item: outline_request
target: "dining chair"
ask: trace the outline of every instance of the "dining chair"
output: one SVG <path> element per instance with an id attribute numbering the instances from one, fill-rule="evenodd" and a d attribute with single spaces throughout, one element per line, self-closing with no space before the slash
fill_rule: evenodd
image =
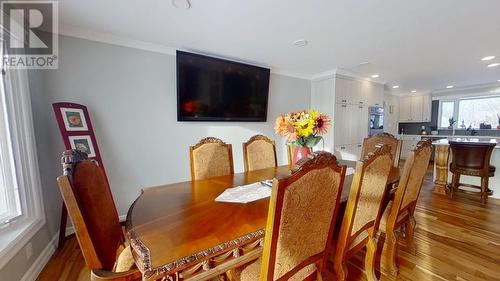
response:
<path id="1" fill-rule="evenodd" d="M 409 154 L 405 162 L 401 178 L 393 199 L 388 205 L 382 217 L 380 225 L 380 232 L 385 233 L 386 259 L 386 263 L 390 271 L 393 275 L 397 275 L 398 270 L 396 261 L 398 237 L 396 233 L 403 226 L 404 232 L 404 236 L 407 248 L 413 249 L 413 236 L 416 224 L 414 216 L 414 212 L 423 182 L 423 180 L 427 171 L 431 155 L 431 150 L 432 141 L 429 139 L 419 141 L 416 146 Z"/>
<path id="2" fill-rule="evenodd" d="M 263 135 L 256 135 L 251 137 L 248 141 L 243 143 L 243 147 L 244 165 L 245 172 L 250 171 L 268 168 L 276 167 L 277 165 L 276 149 L 274 141 Z"/>
<path id="3" fill-rule="evenodd" d="M 63 168 L 63 175 L 57 178 L 58 185 L 64 202 L 73 225 L 79 245 L 87 266 L 91 271 L 91 280 L 109 280 L 120 281 L 141 280 L 142 276 L 135 265 L 130 246 L 128 246 L 120 224 L 118 215 L 108 183 L 102 170 L 94 160 L 89 160 L 86 153 L 75 150 L 69 150 L 64 152 L 61 160 Z"/>
<path id="4" fill-rule="evenodd" d="M 274 179 L 265 234 L 262 258 L 230 271 L 231 279 L 244 281 L 267 280 L 311 280 L 315 278 L 321 281 L 321 272 L 325 268 L 339 206 L 347 166 L 339 166 L 335 156 L 327 152 L 317 152 L 312 159 L 306 160 L 290 175 L 280 179 Z"/>
<path id="5" fill-rule="evenodd" d="M 190 163 L 192 180 L 197 180 L 226 175 L 234 174 L 232 150 L 232 146 L 215 137 L 208 137 L 201 140 L 195 145 L 190 147 Z"/>
<path id="6" fill-rule="evenodd" d="M 361 159 L 365 158 L 368 154 L 376 150 L 380 144 L 386 144 L 390 146 L 392 157 L 394 167 L 398 167 L 400 158 L 401 151 L 402 141 L 396 138 L 394 135 L 385 132 L 380 134 L 379 134 L 363 139 L 362 154 L 361 152 L 362 157 Z"/>
<path id="7" fill-rule="evenodd" d="M 387 184 L 392 165 L 392 158 L 389 145 L 383 144 L 371 153 L 368 154 L 363 160 L 356 163 L 355 173 L 353 179 L 337 243 L 334 260 L 334 267 L 337 280 L 347 280 L 348 273 L 346 263 L 347 259 L 360 251 L 366 246 L 365 269 L 368 280 L 377 280 L 374 268 L 376 248 L 377 248 L 376 237 L 379 223 L 383 208 L 384 197 L 386 197 L 388 192 Z"/>

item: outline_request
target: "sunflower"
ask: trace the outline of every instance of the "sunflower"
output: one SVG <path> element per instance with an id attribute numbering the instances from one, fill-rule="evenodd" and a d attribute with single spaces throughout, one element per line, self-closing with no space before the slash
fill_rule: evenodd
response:
<path id="1" fill-rule="evenodd" d="M 315 120 L 307 117 L 304 115 L 305 118 L 303 118 L 297 121 L 295 125 L 295 127 L 299 136 L 302 137 L 307 137 L 313 134 L 315 125 Z"/>
<path id="2" fill-rule="evenodd" d="M 330 119 L 327 115 L 323 114 L 322 114 L 315 120 L 316 132 L 318 135 L 322 135 L 326 134 L 327 131 L 331 124 L 331 120 Z"/>

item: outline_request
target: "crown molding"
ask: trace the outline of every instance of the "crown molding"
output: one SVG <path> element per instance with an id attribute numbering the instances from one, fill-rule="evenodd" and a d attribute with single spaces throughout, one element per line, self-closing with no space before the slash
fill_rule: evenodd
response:
<path id="1" fill-rule="evenodd" d="M 341 68 L 335 68 L 337 69 L 330 70 L 312 75 L 310 79 L 313 80 L 321 80 L 325 78 L 337 77 L 338 76 L 356 80 L 361 81 L 368 81 L 382 85 L 384 85 L 387 83 L 384 81 L 376 81 L 372 79 L 362 76 L 360 74 Z"/>
<path id="2" fill-rule="evenodd" d="M 500 82 L 494 82 L 492 83 L 488 83 L 472 85 L 465 86 L 459 87 L 455 87 L 451 89 L 446 89 L 431 91 L 432 95 L 443 96 L 450 94 L 452 95 L 457 94 L 460 92 L 487 92 L 493 90 L 492 88 L 496 88 L 500 87 Z"/>
<path id="3" fill-rule="evenodd" d="M 188 48 L 177 48 L 160 44 L 152 43 L 119 36 L 109 33 L 100 32 L 65 24 L 61 24 L 59 27 L 59 34 L 72 37 L 114 45 L 159 53 L 171 55 L 175 56 L 177 50 L 191 52 L 234 61 L 263 67 L 270 68 L 271 73 L 279 75 L 302 79 L 311 80 L 311 75 L 301 73 L 291 72 L 284 69 L 274 68 L 264 64 L 247 61 L 240 59 L 228 57 L 222 57 L 222 56 Z"/>

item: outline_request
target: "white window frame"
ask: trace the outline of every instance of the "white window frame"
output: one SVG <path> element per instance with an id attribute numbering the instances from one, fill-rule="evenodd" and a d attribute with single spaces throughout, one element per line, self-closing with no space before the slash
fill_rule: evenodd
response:
<path id="1" fill-rule="evenodd" d="M 443 102 L 454 102 L 454 111 L 453 116 L 456 121 L 457 119 L 457 121 L 454 126 L 455 129 L 462 129 L 456 127 L 460 125 L 458 120 L 459 114 L 459 104 L 461 100 L 468 100 L 475 99 L 477 100 L 482 99 L 486 99 L 491 98 L 500 97 L 500 95 L 498 94 L 491 94 L 489 95 L 476 95 L 460 97 L 454 97 L 442 98 L 439 100 L 438 121 L 438 129 L 448 129 L 448 127 L 440 127 L 442 120 L 442 106 Z M 474 129 L 478 130 L 480 128 L 478 127 L 474 127 Z"/>
<path id="2" fill-rule="evenodd" d="M 41 228 L 45 223 L 44 207 L 41 192 L 41 185 L 37 155 L 31 106 L 28 75 L 26 70 L 14 69 L 6 70 L 5 76 L 0 77 L 8 82 L 4 83 L 5 95 L 0 93 L 0 96 L 5 103 L 7 119 L 7 124 L 10 135 L 10 141 L 14 163 L 15 176 L 18 186 L 20 199 L 21 203 L 22 215 L 9 223 L 2 225 L 0 232 L 0 270 L 4 267 L 26 244 Z"/>

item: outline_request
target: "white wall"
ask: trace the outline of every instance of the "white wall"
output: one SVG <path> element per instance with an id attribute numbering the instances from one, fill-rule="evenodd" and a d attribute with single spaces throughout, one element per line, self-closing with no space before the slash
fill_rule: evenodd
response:
<path id="1" fill-rule="evenodd" d="M 216 136 L 233 145 L 235 172 L 243 171 L 243 164 L 241 144 L 254 134 L 265 134 L 277 140 L 279 163 L 286 164 L 286 156 L 283 139 L 274 136 L 273 126 L 275 118 L 281 113 L 288 111 L 308 108 L 310 101 L 310 81 L 278 75 L 271 74 L 269 100 L 268 123 L 252 123 L 176 122 L 176 72 L 174 56 L 149 52 L 68 37 L 60 37 L 60 66 L 58 71 L 47 71 L 44 76 L 46 103 L 41 105 L 47 110 L 48 117 L 46 127 L 51 133 L 52 137 L 59 134 L 50 106 L 51 102 L 66 101 L 84 104 L 88 106 L 112 189 L 120 214 L 125 214 L 133 200 L 139 195 L 140 189 L 144 187 L 188 180 L 190 175 L 188 153 L 188 146 L 207 136 Z M 52 155 L 59 155 L 63 149 L 61 141 L 54 151 L 47 151 Z"/>
<path id="2" fill-rule="evenodd" d="M 287 163 L 284 140 L 274 135 L 273 127 L 275 118 L 283 112 L 308 108 L 310 104 L 310 81 L 271 73 L 268 112 L 268 122 L 252 123 L 176 122 L 176 72 L 174 56 L 107 44 L 71 37 L 61 36 L 59 42 L 59 70 L 30 70 L 30 83 L 34 121 L 47 223 L 32 239 L 33 257 L 27 258 L 24 248 L 0 271 L 0 280 L 19 280 L 58 231 L 61 206 L 62 202 L 56 183 L 56 177 L 61 174 L 60 156 L 64 148 L 55 119 L 51 104 L 62 101 L 80 103 L 88 106 L 94 128 L 119 214 L 125 215 L 130 205 L 144 187 L 188 180 L 190 176 L 188 146 L 207 136 L 216 136 L 233 145 L 235 172 L 243 171 L 242 143 L 255 134 L 264 134 L 276 140 L 279 164 Z"/>

